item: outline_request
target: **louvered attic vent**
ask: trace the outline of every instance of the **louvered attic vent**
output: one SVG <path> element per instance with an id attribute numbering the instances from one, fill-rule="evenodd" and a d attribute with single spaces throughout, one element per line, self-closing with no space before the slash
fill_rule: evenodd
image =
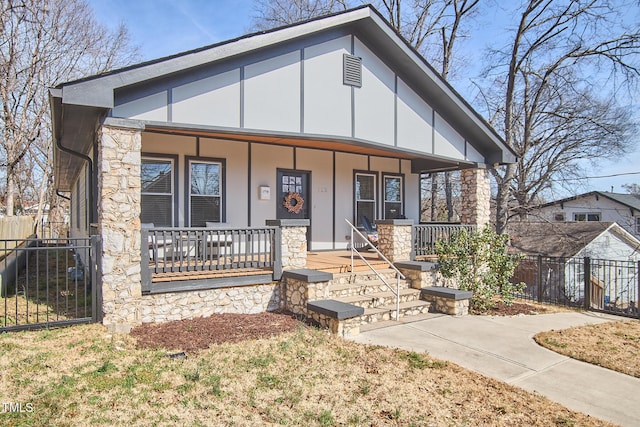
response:
<path id="1" fill-rule="evenodd" d="M 358 57 L 352 55 L 344 54 L 343 59 L 343 84 L 358 87 L 362 87 L 362 59 Z"/>

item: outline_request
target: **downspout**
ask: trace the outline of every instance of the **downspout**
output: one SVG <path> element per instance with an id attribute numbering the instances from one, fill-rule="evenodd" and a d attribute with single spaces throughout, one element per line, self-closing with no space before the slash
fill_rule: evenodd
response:
<path id="1" fill-rule="evenodd" d="M 60 197 L 69 201 L 71 201 L 71 198 L 66 196 L 59 192 L 61 191 L 57 190 L 56 191 L 56 196 Z"/>
<path id="2" fill-rule="evenodd" d="M 89 170 L 89 191 L 87 191 L 88 197 L 88 214 L 89 224 L 94 223 L 93 212 L 93 162 L 91 158 L 83 153 L 77 152 L 66 147 L 62 146 L 60 140 L 56 138 L 56 146 L 59 150 L 71 155 L 79 158 L 87 162 Z"/>

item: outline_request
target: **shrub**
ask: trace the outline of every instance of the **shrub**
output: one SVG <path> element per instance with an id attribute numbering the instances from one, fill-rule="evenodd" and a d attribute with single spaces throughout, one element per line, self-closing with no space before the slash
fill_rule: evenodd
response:
<path id="1" fill-rule="evenodd" d="M 436 242 L 436 252 L 439 258 L 440 270 L 444 277 L 456 279 L 460 289 L 472 291 L 471 309 L 478 311 L 486 311 L 494 305 L 494 296 L 499 295 L 505 304 L 510 305 L 514 298 L 514 293 L 523 291 L 524 283 L 512 284 L 510 280 L 521 257 L 517 255 L 508 255 L 506 243 L 509 236 L 496 234 L 488 225 L 481 231 L 474 231 L 470 233 L 463 229 L 453 234 L 448 242 L 443 240 Z"/>

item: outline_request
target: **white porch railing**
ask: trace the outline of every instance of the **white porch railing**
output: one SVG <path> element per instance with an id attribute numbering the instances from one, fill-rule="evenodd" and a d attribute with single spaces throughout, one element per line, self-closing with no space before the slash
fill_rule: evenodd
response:
<path id="1" fill-rule="evenodd" d="M 400 302 L 400 280 L 406 277 L 369 241 L 367 237 L 362 234 L 357 228 L 346 219 L 345 220 L 351 229 L 350 239 L 351 245 L 351 272 L 354 272 L 354 254 L 357 254 L 360 258 L 392 292 L 396 298 L 396 305 L 395 320 L 399 320 Z M 355 247 L 354 242 L 354 232 L 361 237 L 366 244 L 365 248 L 368 247 L 374 250 L 378 255 L 382 259 L 396 272 L 396 289 L 394 290 L 392 286 L 388 282 L 362 255 Z"/>

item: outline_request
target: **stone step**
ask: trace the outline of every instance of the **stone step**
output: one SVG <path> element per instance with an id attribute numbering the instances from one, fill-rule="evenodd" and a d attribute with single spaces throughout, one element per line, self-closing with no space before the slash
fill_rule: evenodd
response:
<path id="1" fill-rule="evenodd" d="M 396 308 L 395 304 L 373 308 L 365 308 L 365 312 L 360 318 L 361 325 L 368 323 L 373 323 L 395 319 L 395 312 Z M 423 300 L 404 302 L 400 303 L 400 309 L 399 316 L 400 318 L 428 313 L 432 307 L 432 303 Z"/>
<path id="2" fill-rule="evenodd" d="M 391 291 L 385 283 L 378 279 L 365 282 L 361 282 L 341 284 L 329 284 L 329 292 L 330 298 L 336 299 L 340 299 L 351 296 L 360 295 L 367 295 Z M 400 290 L 409 288 L 409 283 L 405 280 L 400 280 Z M 396 284 L 395 277 L 393 280 L 388 280 L 389 285 L 395 290 Z"/>
<path id="3" fill-rule="evenodd" d="M 371 294 L 355 295 L 337 298 L 336 300 L 365 308 L 373 308 L 382 306 L 393 305 L 396 301 L 395 293 L 388 291 L 386 292 L 380 292 Z M 400 291 L 400 303 L 419 300 L 421 295 L 421 291 L 416 289 L 408 288 L 402 288 Z"/>
<path id="4" fill-rule="evenodd" d="M 334 273 L 331 283 L 336 285 L 343 284 L 349 284 L 366 282 L 379 279 L 377 274 L 369 270 L 368 271 L 351 273 Z M 393 280 L 394 282 L 397 274 L 394 269 L 385 269 L 377 270 L 378 273 L 388 281 Z"/>

